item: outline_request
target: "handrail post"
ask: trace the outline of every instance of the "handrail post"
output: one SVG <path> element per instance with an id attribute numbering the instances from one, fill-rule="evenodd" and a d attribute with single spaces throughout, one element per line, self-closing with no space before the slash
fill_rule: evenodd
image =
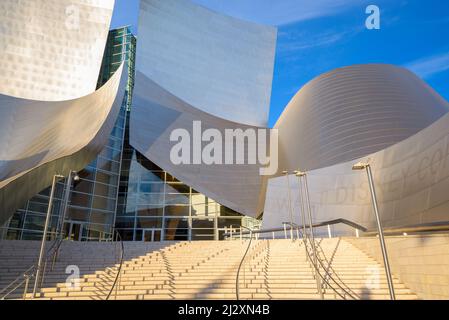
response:
<path id="1" fill-rule="evenodd" d="M 284 235 L 285 239 L 287 239 L 286 224 L 285 223 L 283 224 L 284 230 Z"/>
<path id="2" fill-rule="evenodd" d="M 23 296 L 23 300 L 26 300 L 29 284 L 30 277 L 27 275 L 25 275 L 25 286 Z"/>
<path id="3" fill-rule="evenodd" d="M 59 178 L 63 178 L 63 176 L 59 175 L 54 175 L 53 177 L 51 190 L 50 194 L 48 207 L 46 217 L 43 233 L 38 262 L 36 270 L 34 287 L 33 288 L 33 292 L 32 297 L 35 298 L 39 283 L 39 281 L 42 265 L 45 248 L 46 240 L 46 236 L 48 231 L 48 227 L 50 222 L 52 208 L 54 195 L 55 191 L 56 179 Z"/>
<path id="4" fill-rule="evenodd" d="M 328 223 L 327 227 L 328 231 L 328 237 L 331 238 L 332 238 L 332 234 L 330 225 Z"/>
<path id="5" fill-rule="evenodd" d="M 311 242 L 314 258 L 314 265 L 316 266 L 315 271 L 315 275 L 317 284 L 317 288 L 321 299 L 324 299 L 324 295 L 322 289 L 320 277 L 317 268 L 319 268 L 317 261 L 318 260 L 314 237 L 313 224 L 311 211 L 310 198 L 308 190 L 307 174 L 306 173 L 303 175 L 304 179 L 305 187 L 305 191 L 307 206 L 308 216 L 309 220 L 310 236 Z"/>
<path id="6" fill-rule="evenodd" d="M 305 174 L 298 170 L 295 173 L 295 174 L 298 178 L 298 189 L 301 205 L 301 217 L 303 232 L 303 240 L 305 252 L 305 258 L 306 262 L 308 260 L 307 247 L 307 242 L 306 244 L 307 238 L 306 228 L 305 213 L 305 208 L 303 192 L 301 177 Z"/>
<path id="7" fill-rule="evenodd" d="M 370 165 L 368 163 L 365 168 L 368 176 L 369 184 L 373 207 L 375 214 L 378 232 L 379 234 L 379 239 L 383 258 L 384 266 L 388 282 L 390 296 L 391 300 L 395 300 L 395 296 L 392 278 L 386 247 L 384 236 L 377 203 L 377 199 Z"/>
<path id="8" fill-rule="evenodd" d="M 291 191 L 289 179 L 289 175 L 288 171 L 283 171 L 282 173 L 286 176 L 287 182 L 287 188 L 288 202 L 288 206 L 290 218 L 290 224 L 293 224 L 293 211 L 291 201 Z M 290 239 L 293 240 L 293 233 L 292 226 L 290 226 Z"/>

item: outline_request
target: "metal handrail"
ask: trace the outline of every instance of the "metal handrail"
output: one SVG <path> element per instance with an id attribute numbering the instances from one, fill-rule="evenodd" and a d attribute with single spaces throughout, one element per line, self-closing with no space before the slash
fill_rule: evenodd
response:
<path id="1" fill-rule="evenodd" d="M 337 282 L 328 271 L 327 267 L 325 267 L 323 262 L 318 255 L 316 256 L 319 263 L 315 263 L 310 252 L 307 243 L 307 239 L 310 243 L 312 240 L 305 236 L 301 230 L 301 226 L 294 223 L 287 222 L 283 222 L 283 225 L 289 225 L 292 231 L 296 227 L 297 232 L 302 235 L 302 237 L 304 244 L 308 260 L 311 264 L 319 277 L 323 280 L 326 285 L 342 298 L 346 300 L 345 295 L 343 295 L 331 285 L 327 279 L 331 279 L 343 292 L 355 299 L 350 293 Z M 311 244 L 313 250 L 313 246 L 316 249 L 317 247 L 321 249 L 320 243 L 314 240 L 315 247 Z M 323 276 L 320 271 L 319 264 L 326 274 Z"/>
<path id="2" fill-rule="evenodd" d="M 449 231 L 449 221 L 440 221 L 438 222 L 434 222 L 418 224 L 409 225 L 394 227 L 389 227 L 383 228 L 383 234 L 408 233 L 419 233 L 423 232 L 442 231 Z M 377 235 L 377 229 L 370 229 L 364 232 L 364 236 L 370 236 Z"/>
<path id="3" fill-rule="evenodd" d="M 253 230 L 247 227 L 243 226 L 240 227 L 249 230 L 250 238 L 248 245 L 244 254 L 241 260 L 237 271 L 236 278 L 236 300 L 239 300 L 239 283 L 240 271 L 244 261 L 250 248 L 252 242 L 252 238 Z"/>
<path id="4" fill-rule="evenodd" d="M 3 294 L 6 290 L 7 292 L 0 299 L 0 300 L 4 300 L 11 294 L 17 290 L 23 284 L 28 281 L 33 277 L 34 277 L 35 271 L 36 266 L 34 265 L 30 267 L 17 277 L 9 284 L 4 288 L 0 291 L 0 294 Z M 25 289 L 25 291 L 28 291 L 27 290 L 27 285 Z M 26 294 L 26 293 L 27 292 L 24 292 L 24 298 Z M 20 280 L 22 280 L 18 283 L 16 283 Z M 14 287 L 11 289 L 9 288 Z"/>
<path id="5" fill-rule="evenodd" d="M 333 275 L 335 275 L 336 279 L 339 280 L 340 281 L 342 286 L 344 286 L 347 291 L 351 292 L 351 297 L 355 299 L 355 298 L 360 299 L 360 297 L 347 285 L 344 282 L 339 276 L 332 266 L 331 262 L 329 260 L 326 256 L 321 246 L 317 241 L 316 243 L 316 247 L 321 251 L 317 253 L 319 254 L 321 252 L 325 262 L 327 266 L 327 268 L 325 269 L 328 276 L 332 274 Z M 333 281 L 337 283 L 338 282 L 334 279 L 332 279 Z"/>
<path id="6" fill-rule="evenodd" d="M 119 239 L 120 243 L 120 256 L 119 265 L 116 276 L 109 292 L 105 300 L 109 300 L 110 297 L 115 288 L 120 277 L 123 264 L 124 260 L 124 245 L 123 240 L 119 232 L 116 229 L 116 237 Z M 116 289 L 116 293 L 115 297 L 117 297 L 117 291 Z"/>
<path id="7" fill-rule="evenodd" d="M 10 283 L 7 286 L 0 290 L 0 295 L 7 291 L 7 293 L 0 297 L 0 300 L 4 300 L 13 293 L 21 286 L 25 283 L 26 284 L 24 290 L 23 298 L 25 298 L 28 290 L 28 281 L 36 276 L 37 266 L 38 265 L 34 264 L 28 268 L 18 276 Z M 62 242 L 62 239 L 56 238 L 48 250 L 44 258 L 45 264 L 49 258 L 58 250 Z M 19 280 L 20 282 L 16 284 Z M 10 288 L 14 286 L 11 290 Z"/>
<path id="8" fill-rule="evenodd" d="M 312 228 L 320 227 L 329 225 L 340 224 L 344 224 L 364 232 L 368 231 L 366 230 L 368 229 L 352 221 L 346 219 L 340 218 L 339 219 L 335 219 L 318 223 L 312 224 Z M 271 228 L 255 230 L 252 230 L 252 234 L 259 234 L 277 232 L 284 231 L 284 227 L 280 227 L 278 228 Z M 224 232 L 224 237 L 228 237 L 232 235 L 230 232 L 226 232 L 225 234 Z M 250 232 L 246 231 L 244 231 L 240 234 L 245 235 L 250 234 Z M 301 228 L 305 228 L 308 229 L 311 227 L 307 225 L 305 226 L 301 226 Z M 295 225 L 299 227 L 297 224 L 293 223 L 293 225 Z M 290 224 L 290 222 L 286 222 L 284 223 Z"/>

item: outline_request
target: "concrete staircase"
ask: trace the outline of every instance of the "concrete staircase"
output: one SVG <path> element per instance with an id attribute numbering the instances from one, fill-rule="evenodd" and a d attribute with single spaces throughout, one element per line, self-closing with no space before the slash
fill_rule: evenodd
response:
<path id="1" fill-rule="evenodd" d="M 125 258 L 117 286 L 110 299 L 236 299 L 235 286 L 237 269 L 247 245 L 246 241 L 227 241 L 167 242 L 125 242 Z M 307 260 L 302 241 L 283 240 L 278 239 L 254 241 L 240 274 L 239 289 L 241 299 L 319 299 L 313 270 Z M 114 243 L 82 242 L 63 242 L 59 257 L 53 271 L 47 271 L 42 288 L 38 295 L 38 299 L 82 299 L 103 300 L 109 292 L 117 273 L 119 247 Z M 318 239 L 324 255 L 331 264 L 335 280 L 337 275 L 342 286 L 348 287 L 362 299 L 389 299 L 387 284 L 383 268 L 380 264 L 345 240 L 334 239 Z M 6 286 L 21 272 L 36 262 L 39 243 L 32 241 L 0 241 L 0 289 Z M 394 282 L 397 299 L 418 299 L 415 295 L 395 278 Z M 342 299 L 332 289 L 325 288 L 324 299 Z M 65 283 L 73 270 L 79 270 L 79 280 Z M 8 298 L 21 298 L 22 289 Z"/>

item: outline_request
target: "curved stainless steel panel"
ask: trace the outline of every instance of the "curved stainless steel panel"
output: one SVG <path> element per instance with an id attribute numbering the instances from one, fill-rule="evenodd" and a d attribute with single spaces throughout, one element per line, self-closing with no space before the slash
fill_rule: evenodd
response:
<path id="1" fill-rule="evenodd" d="M 168 91 L 194 107 L 218 117 L 233 121 L 250 125 L 263 126 L 267 125 L 272 83 L 277 30 L 273 27 L 260 25 L 219 14 L 187 0 L 141 0 L 139 26 L 139 42 L 137 54 L 137 69 Z"/>
<path id="2" fill-rule="evenodd" d="M 369 162 L 373 172 L 381 218 L 385 227 L 395 227 L 449 220 L 449 114 L 446 114 L 433 124 L 407 139 L 385 149 L 362 158 L 328 167 L 310 171 L 308 177 L 312 208 L 314 220 L 318 222 L 338 218 L 344 218 L 358 223 L 369 228 L 375 228 L 375 223 L 366 171 L 351 171 L 352 165 L 358 161 Z M 269 180 L 264 215 L 264 227 L 279 226 L 282 221 L 289 221 L 287 195 L 287 178 L 284 176 L 275 178 Z M 291 191 L 293 200 L 295 221 L 299 223 L 299 204 L 298 181 L 296 177 L 290 175 Z"/>
<path id="3" fill-rule="evenodd" d="M 54 101 L 73 99 L 87 95 L 95 91 L 97 81 L 107 37 L 114 4 L 114 0 L 103 0 L 99 1 L 85 0 L 47 0 L 43 1 L 29 0 L 1 0 L 0 8 L 0 94 L 33 100 Z"/>
<path id="4" fill-rule="evenodd" d="M 0 94 L 0 224 L 6 221 L 13 212 L 27 200 L 51 184 L 52 176 L 57 173 L 67 175 L 70 170 L 80 170 L 90 163 L 105 145 L 116 120 L 122 102 L 127 80 L 127 73 L 122 65 L 112 77 L 102 88 L 91 94 L 81 98 L 58 102 L 39 101 L 15 98 Z"/>
<path id="5" fill-rule="evenodd" d="M 279 169 L 284 170 L 310 170 L 332 165 L 360 157 L 383 149 L 409 137 L 428 126 L 449 111 L 449 104 L 424 82 L 408 70 L 391 65 L 379 64 L 370 64 L 366 65 L 356 65 L 333 70 L 314 79 L 301 88 L 286 107 L 275 127 L 279 129 Z"/>
<path id="6" fill-rule="evenodd" d="M 261 178 L 259 174 L 260 165 L 238 164 L 213 164 L 209 165 L 203 164 L 172 164 L 170 156 L 170 152 L 175 142 L 170 142 L 170 135 L 174 129 L 185 129 L 193 138 L 193 121 L 201 121 L 203 131 L 209 128 L 217 129 L 224 138 L 224 129 L 243 129 L 256 128 L 225 120 L 211 115 L 193 107 L 162 88 L 153 81 L 141 73 L 137 71 L 130 122 L 130 144 L 147 158 L 186 184 L 226 206 L 241 213 L 254 216 L 261 211 L 258 207 L 263 199 L 260 192 Z"/>

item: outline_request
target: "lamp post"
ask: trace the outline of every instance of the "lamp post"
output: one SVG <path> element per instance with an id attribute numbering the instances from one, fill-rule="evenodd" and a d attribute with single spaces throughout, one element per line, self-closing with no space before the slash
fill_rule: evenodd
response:
<path id="1" fill-rule="evenodd" d="M 376 219 L 377 228 L 379 236 L 380 243 L 383 259 L 386 274 L 388 283 L 389 291 L 390 296 L 391 300 L 395 300 L 395 296 L 392 278 L 386 247 L 383 231 L 378 208 L 377 200 L 373 178 L 371 168 L 369 163 L 359 162 L 353 165 L 352 170 L 364 170 L 365 168 L 368 177 L 369 185 L 372 201 L 372 203 Z"/>
<path id="2" fill-rule="evenodd" d="M 304 199 L 301 184 L 301 177 L 305 174 L 298 170 L 297 170 L 293 172 L 295 173 L 295 175 L 298 179 L 298 189 L 301 205 L 301 218 L 303 229 L 303 237 L 307 237 L 306 230 L 305 212 Z"/>
<path id="3" fill-rule="evenodd" d="M 310 240 L 314 257 L 315 272 L 315 276 L 317 284 L 317 286 L 321 299 L 324 299 L 324 295 L 322 289 L 320 276 L 318 272 L 318 260 L 316 248 L 315 244 L 313 227 L 312 216 L 311 211 L 310 198 L 308 190 L 307 173 L 305 172 L 297 171 L 296 174 L 299 178 L 299 182 L 301 182 L 301 177 L 303 178 L 304 184 L 305 199 L 307 204 L 306 208 L 307 208 L 309 222 L 310 236 Z"/>
<path id="4" fill-rule="evenodd" d="M 71 189 L 72 184 L 72 180 L 75 181 L 79 181 L 79 177 L 76 171 L 70 171 L 69 175 L 68 175 L 65 189 L 64 200 L 64 207 L 62 215 L 60 217 L 60 221 L 58 221 L 59 237 L 62 238 L 63 236 L 63 231 L 66 214 L 68 209 L 68 205 Z"/>
<path id="5" fill-rule="evenodd" d="M 293 232 L 292 228 L 293 222 L 293 216 L 291 202 L 291 193 L 290 188 L 289 175 L 288 171 L 283 171 L 282 174 L 284 174 L 286 176 L 287 180 L 287 184 L 288 192 L 287 191 L 288 197 L 288 206 L 290 218 L 290 236 L 292 240 L 293 238 Z"/>
<path id="6" fill-rule="evenodd" d="M 48 229 L 49 223 L 50 221 L 52 208 L 55 189 L 56 183 L 58 178 L 64 178 L 64 176 L 57 174 L 53 176 L 53 177 L 48 207 L 46 215 L 46 218 L 44 227 L 42 240 L 40 250 L 38 262 L 36 270 L 34 287 L 33 288 L 33 298 L 35 297 L 39 281 L 42 266 L 45 249 L 46 240 Z"/>

